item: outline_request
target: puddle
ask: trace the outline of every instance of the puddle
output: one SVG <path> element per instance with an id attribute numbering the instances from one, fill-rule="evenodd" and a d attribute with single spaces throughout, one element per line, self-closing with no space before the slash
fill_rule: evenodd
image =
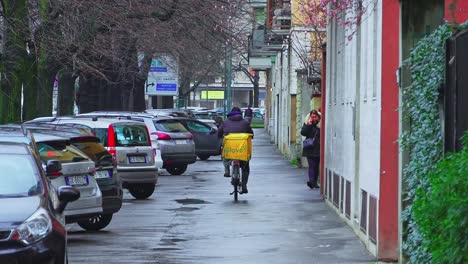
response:
<path id="1" fill-rule="evenodd" d="M 172 211 L 176 211 L 187 212 L 191 212 L 196 210 L 200 210 L 200 208 L 194 207 L 179 207 L 181 208 L 167 209 L 165 210 Z"/>
<path id="2" fill-rule="evenodd" d="M 211 203 L 200 199 L 194 199 L 188 198 L 186 199 L 176 199 L 175 201 L 180 204 L 186 205 L 193 204 L 209 204 Z"/>

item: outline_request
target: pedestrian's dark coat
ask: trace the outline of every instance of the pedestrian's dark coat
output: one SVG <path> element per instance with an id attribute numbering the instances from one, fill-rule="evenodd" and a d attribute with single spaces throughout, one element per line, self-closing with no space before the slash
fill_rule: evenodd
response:
<path id="1" fill-rule="evenodd" d="M 222 137 L 230 133 L 248 133 L 253 134 L 253 131 L 248 121 L 247 121 L 242 118 L 242 114 L 243 113 L 234 111 L 229 113 L 227 119 L 223 121 L 218 130 L 218 137 Z"/>
<path id="2" fill-rule="evenodd" d="M 309 125 L 305 123 L 302 127 L 301 131 L 301 135 L 306 137 L 307 138 L 314 138 L 315 136 L 315 143 L 313 147 L 309 149 L 303 149 L 302 157 L 320 157 L 320 129 L 314 124 Z"/>
<path id="3" fill-rule="evenodd" d="M 247 117 L 253 117 L 253 110 L 251 108 L 247 108 L 244 112 L 244 116 Z"/>

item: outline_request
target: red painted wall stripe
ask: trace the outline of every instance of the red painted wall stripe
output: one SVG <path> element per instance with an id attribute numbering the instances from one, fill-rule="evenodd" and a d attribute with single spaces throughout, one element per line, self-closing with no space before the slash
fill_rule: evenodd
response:
<path id="1" fill-rule="evenodd" d="M 321 92 L 321 110 L 320 108 L 321 113 L 320 136 L 321 141 L 320 142 L 320 158 L 321 156 L 320 163 L 320 190 L 322 195 L 324 194 L 325 182 L 325 177 L 324 179 L 325 171 L 325 165 L 324 167 L 325 161 L 325 125 L 326 103 L 326 76 L 327 78 L 326 71 L 326 45 L 322 45 L 322 61 Z"/>
<path id="2" fill-rule="evenodd" d="M 383 7 L 382 30 L 382 81 L 381 86 L 382 90 L 381 130 L 380 187 L 378 232 L 378 260 L 394 261 L 398 260 L 398 229 L 399 225 L 398 212 L 398 160 L 399 154 L 397 141 L 399 134 L 399 115 L 397 111 L 399 100 L 399 89 L 397 85 L 396 77 L 395 73 L 399 65 L 399 20 L 400 8 L 398 0 L 386 0 L 381 2 Z"/>
<path id="3" fill-rule="evenodd" d="M 458 24 L 460 24 L 468 20 L 468 1 L 464 0 L 446 0 L 445 3 L 445 19 L 450 23 L 454 22 Z M 452 6 L 452 3 L 456 3 L 457 4 Z"/>

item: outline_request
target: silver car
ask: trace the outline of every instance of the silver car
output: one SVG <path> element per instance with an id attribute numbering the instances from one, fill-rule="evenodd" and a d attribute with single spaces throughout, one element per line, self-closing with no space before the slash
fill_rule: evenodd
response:
<path id="1" fill-rule="evenodd" d="M 184 173 L 189 165 L 196 161 L 195 145 L 193 133 L 192 135 L 179 120 L 169 117 L 155 117 L 154 119 L 144 121 L 154 139 L 157 143 L 161 152 L 161 156 L 163 161 L 163 167 L 172 175 L 180 175 Z"/>
<path id="2" fill-rule="evenodd" d="M 91 131 L 102 143 L 116 160 L 118 174 L 122 182 L 123 187 L 128 189 L 132 196 L 138 199 L 145 199 L 149 197 L 153 194 L 158 178 L 158 171 L 155 165 L 155 158 L 148 130 L 144 124 L 138 121 L 124 120 L 113 118 L 91 117 L 82 116 L 73 118 L 58 118 L 49 121 L 58 124 L 72 124 L 78 127 Z"/>
<path id="3" fill-rule="evenodd" d="M 61 186 L 72 186 L 76 188 L 80 191 L 80 198 L 73 202 L 69 203 L 64 213 L 67 223 L 71 223 L 86 219 L 102 213 L 102 194 L 98 185 L 93 175 L 95 170 L 94 162 L 82 152 L 70 145 L 70 143 L 67 138 L 39 133 L 33 133 L 36 143 L 40 158 L 44 165 L 50 160 L 57 160 L 61 162 L 63 169 L 59 172 L 48 176 L 53 186 L 57 189 Z"/>

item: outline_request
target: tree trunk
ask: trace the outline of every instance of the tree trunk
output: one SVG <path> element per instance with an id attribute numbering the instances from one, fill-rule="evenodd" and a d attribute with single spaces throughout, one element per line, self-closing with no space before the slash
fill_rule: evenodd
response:
<path id="1" fill-rule="evenodd" d="M 22 120 L 30 120 L 38 117 L 37 104 L 38 91 L 37 86 L 37 64 L 35 58 L 35 54 L 29 54 L 25 64 L 26 67 L 23 70 L 23 115 Z"/>
<path id="2" fill-rule="evenodd" d="M 27 38 L 27 15 L 26 0 L 20 0 L 16 1 L 3 1 L 3 14 L 6 20 L 5 25 L 6 29 L 5 31 L 3 53 L 1 71 L 3 75 L 0 82 L 0 123 L 16 122 L 21 120 L 21 113 L 22 77 L 22 73 L 27 63 L 27 55 L 25 47 L 25 41 Z"/>
<path id="3" fill-rule="evenodd" d="M 46 58 L 46 54 L 42 53 L 39 57 L 38 65 L 37 90 L 38 88 L 37 105 L 37 112 L 39 116 L 49 116 L 52 114 L 53 98 L 53 89 L 56 72 L 49 67 L 49 64 Z"/>
<path id="4" fill-rule="evenodd" d="M 73 115 L 75 95 L 75 83 L 76 77 L 74 77 L 72 73 L 68 71 L 62 71 L 59 76 L 58 88 L 57 109 L 57 116 L 68 115 Z"/>

